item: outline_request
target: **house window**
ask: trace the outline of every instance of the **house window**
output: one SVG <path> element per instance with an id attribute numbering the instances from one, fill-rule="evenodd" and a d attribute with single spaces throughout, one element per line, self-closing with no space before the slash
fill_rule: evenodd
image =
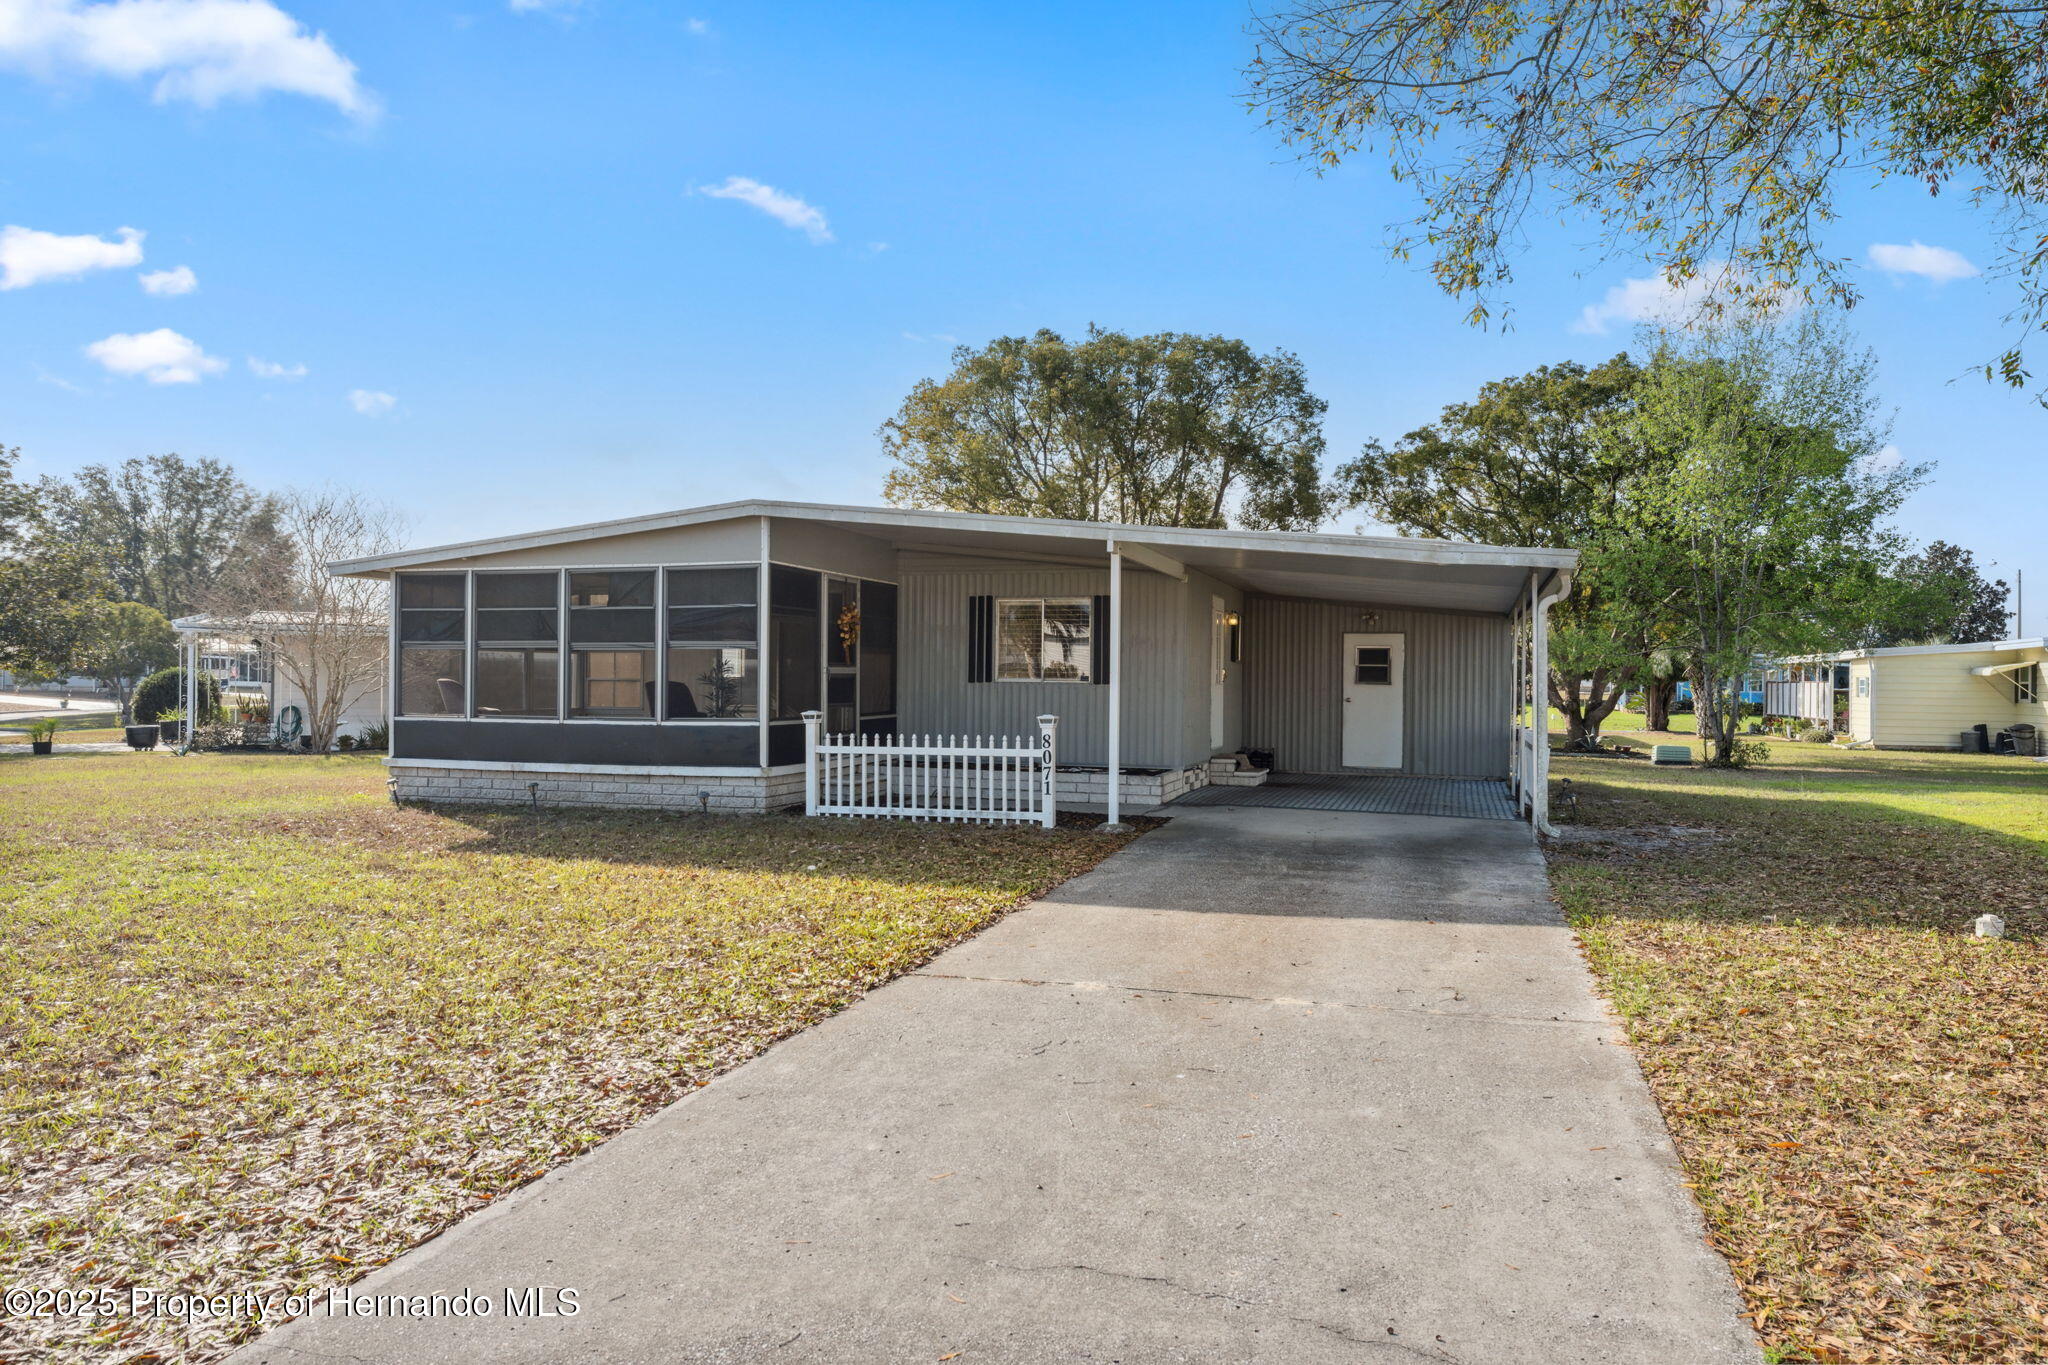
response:
<path id="1" fill-rule="evenodd" d="M 653 570 L 570 572 L 569 577 L 570 716 L 589 718 L 651 718 L 654 713 L 656 626 L 654 603 L 655 575 Z"/>
<path id="2" fill-rule="evenodd" d="M 466 605 L 466 580 L 463 574 L 400 574 L 397 586 L 399 653 L 398 714 L 404 716 L 463 716 L 467 714 L 465 609 Z"/>
<path id="3" fill-rule="evenodd" d="M 1090 682 L 1092 651 L 1093 602 L 1088 597 L 1075 598 L 999 599 L 996 604 L 996 678 L 1000 681 L 1043 681 Z"/>
<path id="4" fill-rule="evenodd" d="M 1867 698 L 1870 694 L 1870 677 L 1866 674 L 1855 676 L 1855 695 L 1860 698 Z"/>
<path id="5" fill-rule="evenodd" d="M 476 684 L 476 716 L 483 717 L 553 718 L 558 713 L 560 576 L 552 571 L 519 573 L 479 573 L 475 580 Z"/>
<path id="6" fill-rule="evenodd" d="M 1392 679 L 1391 649 L 1387 647 L 1358 647 L 1355 652 L 1354 669 L 1354 683 L 1361 685 L 1391 685 Z"/>
<path id="7" fill-rule="evenodd" d="M 667 681 L 664 717 L 671 720 L 720 719 L 755 719 L 759 713 L 760 683 L 757 648 L 759 576 L 755 565 L 733 567 L 674 569 L 667 572 Z"/>
<path id="8" fill-rule="evenodd" d="M 2016 702 L 2026 704 L 2037 703 L 2040 698 L 2040 665 L 2033 664 L 2013 672 L 2015 698 Z"/>

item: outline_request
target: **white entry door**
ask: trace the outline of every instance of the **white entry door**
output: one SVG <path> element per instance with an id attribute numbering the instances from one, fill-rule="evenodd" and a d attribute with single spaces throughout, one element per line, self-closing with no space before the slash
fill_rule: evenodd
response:
<path id="1" fill-rule="evenodd" d="M 1401 634 L 1345 634 L 1342 685 L 1342 760 L 1345 767 L 1395 769 L 1402 767 L 1404 748 L 1404 705 L 1405 641 Z"/>

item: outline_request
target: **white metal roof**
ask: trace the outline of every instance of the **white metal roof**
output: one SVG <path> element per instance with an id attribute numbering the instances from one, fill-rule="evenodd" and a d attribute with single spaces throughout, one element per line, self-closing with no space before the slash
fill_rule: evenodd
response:
<path id="1" fill-rule="evenodd" d="M 395 570 L 433 566 L 453 568 L 478 557 L 749 517 L 768 517 L 828 524 L 883 540 L 902 550 L 994 556 L 1007 553 L 1073 558 L 1105 555 L 1112 540 L 1154 552 L 1248 590 L 1278 595 L 1496 611 L 1508 610 L 1526 588 L 1528 575 L 1573 571 L 1579 556 L 1571 550 L 1495 546 L 1417 538 L 1275 531 L 1168 528 L 973 513 L 746 500 L 736 502 L 371 556 L 331 564 L 328 570 L 339 575 L 381 575 Z"/>
<path id="2" fill-rule="evenodd" d="M 1771 666 L 1795 663 L 1820 662 L 1843 662 L 1869 658 L 1901 656 L 1996 652 L 2010 652 L 2031 649 L 2048 649 L 2048 637 L 1948 644 L 1889 647 L 1851 650 L 1836 653 L 1784 657 L 1769 661 Z"/>
<path id="3" fill-rule="evenodd" d="M 212 634 L 291 633 L 306 630 L 315 620 L 314 614 L 305 612 L 283 612 L 266 610 L 239 615 L 199 614 L 172 619 L 169 623 L 175 631 L 185 634 Z M 382 615 L 357 613 L 358 619 L 365 625 L 381 627 L 386 619 Z M 330 614 L 320 619 L 325 623 L 344 619 L 341 615 Z"/>

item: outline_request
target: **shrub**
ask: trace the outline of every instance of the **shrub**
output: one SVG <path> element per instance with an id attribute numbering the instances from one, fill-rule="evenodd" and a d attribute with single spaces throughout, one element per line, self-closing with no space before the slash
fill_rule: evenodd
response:
<path id="1" fill-rule="evenodd" d="M 29 723 L 26 728 L 29 739 L 34 742 L 51 741 L 59 730 L 59 721 L 55 719 L 40 719 Z"/>
<path id="2" fill-rule="evenodd" d="M 137 687 L 132 700 L 133 724 L 158 723 L 167 713 L 180 708 L 185 669 L 172 666 L 149 675 Z M 216 719 L 220 711 L 220 690 L 217 679 L 210 673 L 202 672 L 200 676 L 198 718 L 202 723 Z"/>
<path id="3" fill-rule="evenodd" d="M 357 747 L 366 750 L 382 750 L 388 748 L 389 738 L 389 728 L 387 722 L 369 722 L 360 727 L 360 732 L 357 738 Z"/>
<path id="4" fill-rule="evenodd" d="M 1833 736 L 1832 731 L 1828 728 L 1816 726 L 1809 726 L 1800 730 L 1796 736 L 1799 741 L 1809 743 L 1831 743 Z"/>
<path id="5" fill-rule="evenodd" d="M 1771 752 L 1769 746 L 1761 740 L 1738 740 L 1731 745 L 1728 758 L 1724 761 L 1717 761 L 1708 756 L 1703 761 L 1704 766 L 1745 769 L 1767 758 Z M 1711 753 L 1710 746 L 1702 744 L 1703 753 Z"/>

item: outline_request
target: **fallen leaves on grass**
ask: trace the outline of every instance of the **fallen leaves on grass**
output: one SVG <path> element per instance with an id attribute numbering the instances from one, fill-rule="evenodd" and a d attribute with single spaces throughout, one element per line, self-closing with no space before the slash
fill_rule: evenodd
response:
<path id="1" fill-rule="evenodd" d="M 1781 744 L 1762 768 L 1736 773 L 1558 763 L 1580 787 L 1579 819 L 1604 831 L 1711 827 L 1721 838 L 1670 843 L 1617 861 L 1605 839 L 1560 842 L 1549 849 L 1554 886 L 1618 1010 L 1669 1123 L 1715 1243 L 1728 1257 L 1759 1332 L 1777 1359 L 1850 1362 L 2025 1361 L 2048 1355 L 2048 1176 L 2038 1158 L 2048 1130 L 2048 788 L 2048 769 L 1978 757 L 1825 751 L 1813 756 Z M 1969 920 L 1993 908 L 2008 919 L 2010 938 L 1997 943 L 1966 938 Z"/>
<path id="2" fill-rule="evenodd" d="M 437 812 L 391 806 L 374 759 L 107 756 L 0 765 L 10 820 L 0 834 L 0 1189 L 0 1281 L 17 1288 L 145 1287 L 199 1294 L 300 1292 L 345 1283 L 861 995 L 1128 842 L 1129 835 L 872 822 L 516 810 Z M 248 1322 L 140 1318 L 11 1322 L 4 1351 L 51 1360 L 213 1358 L 253 1332 Z"/>

